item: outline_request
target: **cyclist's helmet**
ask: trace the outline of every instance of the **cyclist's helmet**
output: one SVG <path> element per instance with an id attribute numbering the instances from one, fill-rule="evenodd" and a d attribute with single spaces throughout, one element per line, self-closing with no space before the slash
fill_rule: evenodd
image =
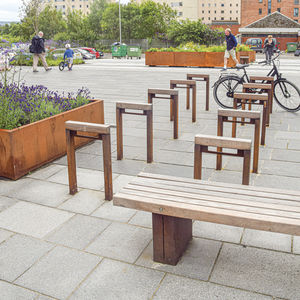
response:
<path id="1" fill-rule="evenodd" d="M 71 47 L 70 44 L 66 44 L 65 47 L 67 49 L 69 49 Z"/>

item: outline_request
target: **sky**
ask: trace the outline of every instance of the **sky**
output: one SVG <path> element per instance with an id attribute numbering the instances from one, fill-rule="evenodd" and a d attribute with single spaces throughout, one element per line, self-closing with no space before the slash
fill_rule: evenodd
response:
<path id="1" fill-rule="evenodd" d="M 0 0 L 0 21 L 19 21 L 19 8 L 21 5 L 21 0 Z"/>

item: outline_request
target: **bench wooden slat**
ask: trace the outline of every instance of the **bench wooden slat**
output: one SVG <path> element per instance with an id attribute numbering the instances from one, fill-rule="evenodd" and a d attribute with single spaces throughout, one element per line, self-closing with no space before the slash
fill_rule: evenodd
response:
<path id="1" fill-rule="evenodd" d="M 168 95 L 178 95 L 178 91 L 173 89 L 148 89 L 148 94 L 153 94 Z"/>
<path id="2" fill-rule="evenodd" d="M 170 80 L 170 84 L 179 84 L 192 85 L 196 85 L 196 81 L 192 80 Z"/>
<path id="3" fill-rule="evenodd" d="M 103 134 L 109 134 L 110 132 L 110 125 L 99 124 L 95 123 L 91 123 L 75 121 L 66 121 L 65 124 L 65 128 L 69 130 L 79 131 L 86 132 L 96 133 Z"/>
<path id="4" fill-rule="evenodd" d="M 198 74 L 188 73 L 187 76 L 187 78 L 194 78 L 192 77 L 197 78 L 201 78 L 208 79 L 209 77 L 209 75 L 205 74 Z"/>
<path id="5" fill-rule="evenodd" d="M 130 109 L 137 110 L 143 110 L 147 111 L 152 110 L 152 104 L 139 103 L 131 102 L 117 102 L 116 104 L 116 108 Z"/>
<path id="6" fill-rule="evenodd" d="M 259 83 L 244 83 L 243 86 L 243 88 L 250 88 L 259 89 L 270 90 L 272 89 L 272 85 L 271 84 Z"/>
<path id="7" fill-rule="evenodd" d="M 262 114 L 258 111 L 245 110 L 227 109 L 218 109 L 218 114 L 219 116 L 230 117 L 248 118 L 255 119 L 260 119 L 261 115 Z"/>
<path id="8" fill-rule="evenodd" d="M 284 199 L 277 195 L 273 197 L 269 194 L 265 195 L 256 195 L 241 193 L 236 192 L 238 191 L 227 189 L 210 189 L 203 185 L 196 187 L 195 186 L 191 187 L 186 184 L 181 184 L 177 182 L 173 184 L 162 183 L 158 181 L 150 180 L 133 180 L 126 188 L 131 188 L 144 187 L 148 188 L 149 186 L 152 188 L 163 189 L 167 191 L 171 190 L 175 192 L 185 192 L 190 193 L 191 197 L 195 196 L 198 197 L 219 197 L 223 199 L 223 201 L 229 201 L 229 202 L 239 200 L 243 201 L 245 200 L 250 201 L 250 206 L 255 202 L 262 203 L 268 205 L 280 205 L 285 207 L 285 209 L 293 211 L 300 211 L 300 200 L 298 199 L 292 198 L 292 200 L 288 199 Z"/>
<path id="9" fill-rule="evenodd" d="M 268 100 L 268 94 L 264 93 L 263 94 L 251 93 L 234 93 L 234 94 L 233 98 L 236 99 L 254 100 Z"/>
<path id="10" fill-rule="evenodd" d="M 195 136 L 195 144 L 197 144 L 205 146 L 218 147 L 235 149 L 244 150 L 250 150 L 251 148 L 251 140 L 247 139 L 242 139 L 226 137 L 217 136 L 205 135 L 200 134 Z"/>
<path id="11" fill-rule="evenodd" d="M 288 218 L 263 215 L 252 213 L 221 209 L 219 208 L 214 208 L 203 206 L 169 201 L 162 199 L 155 199 L 155 201 L 151 198 L 125 194 L 121 193 L 117 193 L 114 198 L 114 205 L 141 210 L 148 211 L 153 213 L 178 217 L 216 223 L 228 225 L 248 228 L 296 235 L 300 235 L 300 220 Z"/>
<path id="12" fill-rule="evenodd" d="M 251 76 L 250 75 L 249 80 L 253 80 L 257 81 L 255 80 L 268 81 L 274 81 L 274 77 L 268 76 Z"/>
<path id="13" fill-rule="evenodd" d="M 285 190 L 269 188 L 268 187 L 250 186 L 236 184 L 219 182 L 200 180 L 195 180 L 190 178 L 186 178 L 174 176 L 165 175 L 148 173 L 144 172 L 138 173 L 138 178 L 151 179 L 157 179 L 163 182 L 177 182 L 186 184 L 190 184 L 201 189 L 205 186 L 209 187 L 233 189 L 238 192 L 245 192 L 254 195 L 252 194 L 256 192 L 260 192 L 266 194 L 270 193 L 282 195 L 283 197 L 287 195 L 293 196 L 300 200 L 300 191 Z"/>
<path id="14" fill-rule="evenodd" d="M 226 209 L 232 209 L 238 211 L 250 212 L 259 214 L 268 215 L 278 216 L 290 218 L 300 219 L 300 213 L 299 208 L 293 209 L 288 209 L 288 206 L 272 204 L 267 204 L 262 202 L 254 201 L 243 201 L 235 199 L 216 197 L 207 195 L 203 196 L 192 194 L 192 195 L 187 192 L 181 192 L 149 187 L 149 188 L 132 185 L 128 185 L 127 187 L 121 190 L 121 193 L 131 194 L 141 196 L 143 196 L 155 199 L 162 199 L 190 204 L 199 205 L 204 205 L 210 207 L 214 207 Z"/>

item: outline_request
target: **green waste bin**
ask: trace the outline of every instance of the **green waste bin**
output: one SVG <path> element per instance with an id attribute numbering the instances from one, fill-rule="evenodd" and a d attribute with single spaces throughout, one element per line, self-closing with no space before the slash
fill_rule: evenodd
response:
<path id="1" fill-rule="evenodd" d="M 112 58 L 117 57 L 126 57 L 127 53 L 127 45 L 125 44 L 114 43 L 111 48 L 112 52 Z"/>
<path id="2" fill-rule="evenodd" d="M 127 58 L 129 58 L 129 56 L 132 60 L 132 57 L 138 57 L 136 58 L 141 59 L 141 52 L 142 54 L 141 47 L 139 46 L 127 46 Z"/>
<path id="3" fill-rule="evenodd" d="M 297 49 L 297 43 L 295 42 L 290 42 L 288 43 L 287 44 L 287 52 L 295 52 Z"/>

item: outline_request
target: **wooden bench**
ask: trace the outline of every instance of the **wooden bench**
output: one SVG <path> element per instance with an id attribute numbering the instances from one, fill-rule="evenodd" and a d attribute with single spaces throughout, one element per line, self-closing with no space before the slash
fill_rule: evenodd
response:
<path id="1" fill-rule="evenodd" d="M 240 123 L 249 124 L 254 124 L 254 138 L 253 171 L 254 173 L 258 173 L 259 150 L 260 130 L 260 122 L 261 114 L 260 112 L 240 110 L 228 109 L 218 109 L 218 121 L 217 136 L 223 136 L 224 123 L 227 122 L 232 123 L 232 137 L 236 137 L 236 124 Z M 217 159 L 222 160 L 222 158 L 219 154 Z M 249 121 L 245 121 L 245 119 L 249 119 Z"/>
<path id="2" fill-rule="evenodd" d="M 262 94 L 263 93 L 267 93 L 268 95 L 268 100 L 267 105 L 268 103 L 268 108 L 267 121 L 266 126 L 269 126 L 271 109 L 272 104 L 273 100 L 273 93 L 272 86 L 271 84 L 253 83 L 244 83 L 243 86 L 243 93 L 258 93 Z M 251 110 L 251 102 L 248 106 L 248 109 Z M 245 109 L 245 105 L 242 105 L 242 109 Z"/>
<path id="3" fill-rule="evenodd" d="M 240 227 L 294 235 L 300 235 L 300 192 L 281 190 L 269 188 L 207 181 L 153 174 L 141 173 L 114 196 L 113 205 L 145 211 L 152 213 L 153 241 L 153 260 L 160 263 L 176 265 L 192 238 L 192 220 L 197 220 Z"/>
<path id="4" fill-rule="evenodd" d="M 192 80 L 170 80 L 170 89 L 180 88 L 184 88 L 187 90 L 186 97 L 186 109 L 189 109 L 190 107 L 190 91 L 192 88 L 192 122 L 196 122 L 196 81 Z M 169 104 L 172 105 L 172 102 Z"/>
<path id="5" fill-rule="evenodd" d="M 105 185 L 105 200 L 112 200 L 113 194 L 112 174 L 111 153 L 111 148 L 110 127 L 109 125 L 72 121 L 65 121 L 66 136 L 67 152 L 68 168 L 69 188 L 70 194 L 74 195 L 77 191 L 76 161 L 75 157 L 75 153 L 74 138 L 77 137 L 93 139 L 102 140 L 103 154 L 104 179 Z M 96 134 L 96 136 L 86 135 L 84 134 L 87 133 Z"/>
<path id="6" fill-rule="evenodd" d="M 221 171 L 222 167 L 222 163 L 221 156 L 224 155 L 230 156 L 243 157 L 243 171 L 242 184 L 249 185 L 250 175 L 250 166 L 251 144 L 251 140 L 246 139 L 242 139 L 223 137 L 218 136 L 202 135 L 195 135 L 194 163 L 194 179 L 201 179 L 202 169 L 202 153 L 208 153 L 217 154 L 217 158 L 216 169 Z M 230 152 L 223 152 L 223 148 L 231 149 L 236 150 L 236 153 Z M 208 147 L 213 147 L 217 148 L 217 151 L 209 150 Z"/>
<path id="7" fill-rule="evenodd" d="M 210 79 L 209 75 L 205 74 L 194 74 L 188 73 L 187 76 L 187 80 L 191 80 L 203 82 L 206 82 L 206 111 L 210 110 L 209 109 L 209 89 Z"/>
<path id="8" fill-rule="evenodd" d="M 123 114 L 139 115 L 147 117 L 147 163 L 151 163 L 153 160 L 153 119 L 152 104 L 135 103 L 127 102 L 116 102 L 116 117 L 117 139 L 117 160 L 123 159 Z M 142 111 L 142 113 L 134 112 L 127 110 L 137 110 Z"/>
<path id="9" fill-rule="evenodd" d="M 266 128 L 267 124 L 268 106 L 268 101 L 269 97 L 268 94 L 262 94 L 242 93 L 234 93 L 233 98 L 234 102 L 233 104 L 233 108 L 236 109 L 238 104 L 244 104 L 261 105 L 263 108 L 262 126 L 261 133 L 261 145 L 265 145 Z"/>
<path id="10" fill-rule="evenodd" d="M 174 121 L 173 132 L 173 138 L 176 139 L 178 138 L 178 91 L 171 89 L 148 89 L 148 103 L 151 104 L 153 103 L 153 99 L 160 99 L 169 100 L 170 102 L 170 121 Z"/>
<path id="11" fill-rule="evenodd" d="M 272 95 L 274 95 L 274 77 L 270 76 L 249 76 L 249 81 L 252 83 L 256 83 L 271 84 L 272 88 Z M 270 105 L 270 113 L 272 113 L 273 103 L 273 98 L 272 96 L 272 101 Z"/>

